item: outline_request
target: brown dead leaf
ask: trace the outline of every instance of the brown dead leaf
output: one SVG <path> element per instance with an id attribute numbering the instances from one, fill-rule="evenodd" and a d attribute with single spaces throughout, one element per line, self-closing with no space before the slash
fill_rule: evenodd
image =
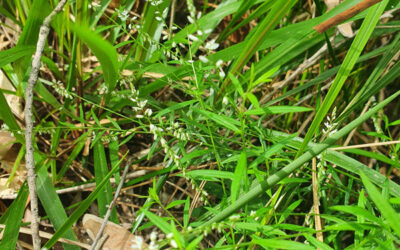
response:
<path id="1" fill-rule="evenodd" d="M 118 250 L 129 250 L 136 249 L 138 250 L 145 249 L 147 246 L 141 236 L 136 236 L 132 234 L 126 229 L 116 224 L 111 222 L 107 222 L 103 235 L 107 233 L 108 237 L 105 241 L 101 249 Z M 83 226 L 90 237 L 94 240 L 103 222 L 103 219 L 94 215 L 90 214 L 85 214 L 82 222 Z"/>

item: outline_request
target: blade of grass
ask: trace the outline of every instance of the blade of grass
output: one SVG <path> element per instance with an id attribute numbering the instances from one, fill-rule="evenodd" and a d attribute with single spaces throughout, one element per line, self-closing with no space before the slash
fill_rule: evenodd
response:
<path id="1" fill-rule="evenodd" d="M 5 214 L 1 216 L 8 219 L 4 222 L 6 226 L 3 232 L 2 239 L 0 243 L 0 249 L 17 249 L 16 246 L 19 234 L 19 231 L 24 213 L 25 209 L 25 205 L 29 194 L 28 189 L 27 183 L 25 181 L 19 190 L 17 198 L 13 202 L 8 208 Z M 4 223 L 3 221 L 0 223 Z"/>
<path id="2" fill-rule="evenodd" d="M 95 200 L 99 195 L 102 195 L 100 191 L 103 191 L 105 186 L 110 183 L 109 181 L 115 171 L 117 171 L 122 161 L 125 157 L 119 161 L 118 165 L 116 165 L 111 169 L 100 183 L 96 187 L 85 200 L 81 202 L 79 206 L 62 225 L 56 232 L 51 239 L 49 239 L 43 247 L 49 249 L 56 243 L 59 238 L 63 236 L 66 231 L 70 229 L 73 224 L 85 213 L 88 208 Z"/>
<path id="3" fill-rule="evenodd" d="M 247 193 L 239 198 L 237 202 L 229 206 L 220 212 L 213 218 L 203 223 L 202 226 L 207 226 L 219 221 L 227 217 L 251 201 L 286 177 L 305 163 L 331 146 L 338 140 L 350 132 L 355 128 L 360 125 L 370 117 L 381 109 L 390 102 L 400 95 L 400 91 L 399 91 L 374 107 L 361 116 L 354 120 L 334 134 L 327 138 L 323 143 L 313 146 L 303 154 L 292 162 L 254 187 Z"/>
<path id="4" fill-rule="evenodd" d="M 378 190 L 371 182 L 367 176 L 362 172 L 360 172 L 360 175 L 363 183 L 371 199 L 375 204 L 382 215 L 386 220 L 386 221 L 398 236 L 400 235 L 400 224 L 398 223 L 398 219 L 400 215 L 398 214 L 384 197 Z"/>
<path id="5" fill-rule="evenodd" d="M 68 218 L 63 205 L 57 193 L 51 180 L 48 175 L 46 167 L 42 167 L 37 173 L 37 192 L 40 199 L 42 205 L 46 212 L 46 214 L 49 218 L 56 231 L 59 229 Z M 71 226 L 61 237 L 66 238 L 72 240 L 77 241 L 77 238 L 74 233 Z M 64 249 L 80 249 L 79 247 L 63 243 Z"/>
<path id="6" fill-rule="evenodd" d="M 93 146 L 94 168 L 96 184 L 99 185 L 104 179 L 109 171 L 107 165 L 107 161 L 103 144 L 102 140 L 98 140 Z M 110 183 L 106 184 L 104 189 L 103 194 L 97 197 L 98 205 L 99 212 L 100 216 L 104 216 L 107 211 L 107 207 L 111 202 L 113 198 L 112 188 Z M 118 223 L 118 218 L 116 213 L 115 206 L 109 221 L 115 222 L 113 223 Z"/>
<path id="7" fill-rule="evenodd" d="M 311 140 L 336 98 L 343 85 L 347 79 L 356 62 L 360 55 L 375 27 L 389 0 L 386 0 L 370 8 L 366 17 L 345 58 L 343 63 L 340 68 L 338 73 L 321 106 L 316 115 L 305 137 L 302 145 L 298 151 L 296 156 L 299 157 L 304 151 L 306 147 Z"/>
<path id="8" fill-rule="evenodd" d="M 289 10 L 298 0 L 280 0 L 275 2 L 267 16 L 259 24 L 255 32 L 250 38 L 246 38 L 246 40 L 244 48 L 239 56 L 235 61 L 230 69 L 230 73 L 236 76 L 254 54 L 260 46 L 260 44 L 266 36 L 286 14 Z M 219 92 L 218 96 L 220 96 L 231 80 L 228 76 L 222 84 Z"/>

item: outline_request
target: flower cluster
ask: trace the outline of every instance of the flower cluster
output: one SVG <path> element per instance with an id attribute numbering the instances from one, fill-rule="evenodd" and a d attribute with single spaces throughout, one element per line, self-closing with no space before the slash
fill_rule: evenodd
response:
<path id="1" fill-rule="evenodd" d="M 131 89 L 131 95 L 129 98 L 135 105 L 136 103 L 136 105 L 132 107 L 132 110 L 136 112 L 136 118 L 140 118 L 149 117 L 151 116 L 153 112 L 152 109 L 148 108 L 145 109 L 146 103 L 147 105 L 147 100 L 140 100 L 139 97 L 139 90 L 136 90 L 133 86 Z M 141 113 L 143 114 L 138 114 Z"/>
<path id="2" fill-rule="evenodd" d="M 51 81 L 50 86 L 52 86 L 56 92 L 65 98 L 69 99 L 73 99 L 73 97 L 65 88 L 62 82 L 58 81 L 54 82 L 52 82 Z"/>
<path id="3" fill-rule="evenodd" d="M 189 140 L 190 138 L 189 134 L 183 131 L 183 128 L 179 128 L 179 123 L 175 123 L 171 126 L 167 127 L 167 129 L 165 130 L 152 124 L 150 124 L 150 128 L 149 126 L 150 131 L 154 136 L 154 140 L 155 140 L 159 137 L 161 137 L 160 142 L 165 154 L 169 156 L 180 169 L 182 169 L 182 165 L 180 163 L 180 158 L 173 149 L 169 146 L 167 141 L 161 135 L 170 132 L 172 132 L 174 137 L 181 140 Z"/>
<path id="4" fill-rule="evenodd" d="M 336 125 L 337 127 L 337 123 L 333 122 L 336 118 L 336 106 L 332 112 L 332 113 L 331 117 L 327 116 L 327 122 L 324 123 L 324 124 L 326 128 L 323 129 L 322 132 L 327 135 L 330 136 L 337 132 Z"/>

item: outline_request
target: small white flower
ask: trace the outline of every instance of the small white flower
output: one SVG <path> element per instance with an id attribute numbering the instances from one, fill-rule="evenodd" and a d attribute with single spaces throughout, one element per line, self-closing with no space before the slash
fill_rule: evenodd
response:
<path id="1" fill-rule="evenodd" d="M 200 10 L 197 15 L 197 19 L 200 19 L 202 15 L 202 12 Z"/>
<path id="2" fill-rule="evenodd" d="M 240 215 L 233 215 L 229 217 L 229 220 L 233 220 L 231 221 L 235 220 L 240 219 Z"/>
<path id="3" fill-rule="evenodd" d="M 192 60 L 188 60 L 187 62 L 191 64 L 195 61 Z"/>
<path id="4" fill-rule="evenodd" d="M 203 35 L 203 32 L 200 30 L 198 30 L 197 33 L 199 36 Z"/>
<path id="5" fill-rule="evenodd" d="M 202 55 L 200 56 L 199 57 L 200 61 L 202 61 L 204 63 L 208 63 L 209 60 L 204 56 Z"/>
<path id="6" fill-rule="evenodd" d="M 189 34 L 188 37 L 189 39 L 195 42 L 199 40 L 197 37 L 191 34 Z"/>
<path id="7" fill-rule="evenodd" d="M 228 98 L 225 96 L 224 95 L 222 102 L 224 105 L 227 105 L 229 102 Z"/>
<path id="8" fill-rule="evenodd" d="M 187 16 L 187 18 L 190 23 L 194 23 L 194 19 L 190 16 Z"/>
<path id="9" fill-rule="evenodd" d="M 157 234 L 154 230 L 150 235 L 150 240 L 154 242 L 157 238 Z"/>
<path id="10" fill-rule="evenodd" d="M 220 68 L 223 63 L 223 61 L 221 59 L 216 62 L 216 67 Z"/>
<path id="11" fill-rule="evenodd" d="M 143 113 L 147 116 L 151 116 L 153 111 L 151 110 L 153 109 L 146 109 L 145 113 Z"/>
<path id="12" fill-rule="evenodd" d="M 206 29 L 204 32 L 204 33 L 209 34 L 212 32 L 212 29 Z"/>
<path id="13" fill-rule="evenodd" d="M 145 117 L 142 115 L 135 115 L 137 116 L 135 117 L 140 119 Z"/>
<path id="14" fill-rule="evenodd" d="M 162 22 L 162 18 L 158 16 L 157 15 L 155 19 L 160 22 L 161 20 Z"/>
<path id="15" fill-rule="evenodd" d="M 169 233 L 166 235 L 167 239 L 172 239 L 173 237 L 173 233 Z"/>
<path id="16" fill-rule="evenodd" d="M 205 46 L 206 49 L 210 50 L 214 50 L 218 48 L 219 46 L 219 44 L 215 42 L 217 40 L 213 39 L 209 41 L 208 41 Z"/>
<path id="17" fill-rule="evenodd" d="M 178 246 L 175 240 L 171 240 L 170 243 L 171 247 L 176 248 L 178 248 Z"/>
<path id="18" fill-rule="evenodd" d="M 224 71 L 220 70 L 219 72 L 219 76 L 220 78 L 224 78 L 225 76 L 225 75 Z"/>

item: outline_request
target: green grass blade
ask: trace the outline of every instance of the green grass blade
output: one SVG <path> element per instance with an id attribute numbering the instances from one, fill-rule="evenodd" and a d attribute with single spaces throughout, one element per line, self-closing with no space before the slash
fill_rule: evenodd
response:
<path id="1" fill-rule="evenodd" d="M 47 173 L 47 168 L 43 167 L 37 172 L 37 192 L 41 202 L 46 212 L 46 214 L 49 218 L 56 231 L 61 227 L 68 218 L 63 206 L 57 194 L 53 184 Z M 77 238 L 74 233 L 71 226 L 61 237 L 66 238 L 72 240 L 77 241 Z M 74 246 L 69 244 L 63 243 L 64 249 L 81 249 L 77 246 Z"/>
<path id="2" fill-rule="evenodd" d="M 366 177 L 364 173 L 360 171 L 360 175 L 362 179 L 362 181 L 371 199 L 375 204 L 382 215 L 386 220 L 387 222 L 397 235 L 398 236 L 400 236 L 400 225 L 398 222 L 398 220 L 400 216 L 393 208 L 385 198 L 371 182 L 368 177 Z"/>
<path id="3" fill-rule="evenodd" d="M 4 123 L 8 126 L 9 130 L 13 133 L 15 137 L 20 143 L 24 144 L 25 142 L 24 136 L 12 112 L 5 98 L 2 90 L 0 88 L 0 119 L 2 119 Z"/>
<path id="4" fill-rule="evenodd" d="M 0 249 L 17 249 L 16 246 L 19 234 L 19 231 L 24 213 L 25 209 L 25 205 L 29 194 L 28 189 L 27 183 L 25 182 L 20 189 L 17 197 L 13 202 L 8 208 L 3 216 L 8 215 L 5 224 L 5 228 L 2 236 L 2 240 L 0 243 Z"/>
<path id="5" fill-rule="evenodd" d="M 49 249 L 56 243 L 59 238 L 63 236 L 66 231 L 70 229 L 73 224 L 74 223 L 85 213 L 88 208 L 95 200 L 99 195 L 103 195 L 101 193 L 104 189 L 105 185 L 110 183 L 109 180 L 114 173 L 114 172 L 118 170 L 119 166 L 119 165 L 123 159 L 122 158 L 118 165 L 114 166 L 107 174 L 104 178 L 96 187 L 90 194 L 70 216 L 58 230 L 53 236 L 52 238 L 47 241 L 44 247 L 48 249 Z"/>
<path id="6" fill-rule="evenodd" d="M 207 118 L 212 120 L 221 125 L 237 133 L 240 133 L 240 129 L 236 126 L 240 126 L 240 122 L 230 117 L 226 116 L 219 115 L 205 110 L 203 110 L 196 108 L 192 108 L 192 110 L 196 112 L 201 114 Z"/>
<path id="7" fill-rule="evenodd" d="M 300 156 L 305 149 L 307 145 L 311 140 L 336 98 L 343 85 L 347 79 L 349 75 L 361 53 L 366 44 L 387 4 L 388 4 L 388 0 L 385 0 L 380 3 L 370 8 L 366 17 L 361 27 L 359 32 L 355 38 L 344 60 L 334 81 L 314 119 L 305 137 L 302 145 L 297 153 L 297 157 Z"/>
<path id="8" fill-rule="evenodd" d="M 247 170 L 247 161 L 246 152 L 242 151 L 240 155 L 240 157 L 235 169 L 233 178 L 231 186 L 231 199 L 232 203 L 234 203 L 239 195 L 242 184 L 242 182 L 246 181 L 247 177 L 246 168 Z"/>
<path id="9" fill-rule="evenodd" d="M 10 49 L 2 51 L 0 51 L 0 68 L 4 67 L 4 66 L 21 58 L 26 57 L 30 57 L 33 53 L 35 51 L 35 47 L 33 46 L 20 46 L 18 47 L 14 47 Z"/>
<path id="10" fill-rule="evenodd" d="M 102 37 L 85 26 L 71 25 L 71 28 L 75 33 L 92 51 L 99 61 L 101 65 L 103 73 L 104 80 L 110 93 L 116 87 L 118 76 L 118 60 L 117 53 L 114 47 L 109 43 L 102 38 Z"/>
<path id="11" fill-rule="evenodd" d="M 266 18 L 261 21 L 258 26 L 256 31 L 250 38 L 246 38 L 245 46 L 238 58 L 234 62 L 229 72 L 235 76 L 236 76 L 248 61 L 252 57 L 259 47 L 261 43 L 266 36 L 286 14 L 289 10 L 298 0 L 280 0 L 275 2 L 271 9 Z M 221 87 L 219 94 L 223 91 L 230 82 L 230 77 L 224 79 L 224 81 Z"/>
<path id="12" fill-rule="evenodd" d="M 368 111 L 363 115 L 357 118 L 336 133 L 326 139 L 323 143 L 313 146 L 307 151 L 295 160 L 277 172 L 258 184 L 247 193 L 239 198 L 237 202 L 227 207 L 210 220 L 204 223 L 203 226 L 211 225 L 212 223 L 217 222 L 227 217 L 251 201 L 286 177 L 305 163 L 309 161 L 314 157 L 333 145 L 336 141 L 352 131 L 355 128 L 360 125 L 381 109 L 387 104 L 396 98 L 400 94 L 400 90 Z"/>
<path id="13" fill-rule="evenodd" d="M 104 148 L 103 143 L 100 139 L 93 145 L 94 167 L 95 176 L 96 184 L 98 185 L 102 182 L 109 172 Z M 97 196 L 99 213 L 101 217 L 105 216 L 108 206 L 111 202 L 113 198 L 113 191 L 109 182 L 105 186 L 103 195 Z M 110 218 L 110 220 L 118 224 L 118 218 L 116 213 L 115 206 Z"/>

